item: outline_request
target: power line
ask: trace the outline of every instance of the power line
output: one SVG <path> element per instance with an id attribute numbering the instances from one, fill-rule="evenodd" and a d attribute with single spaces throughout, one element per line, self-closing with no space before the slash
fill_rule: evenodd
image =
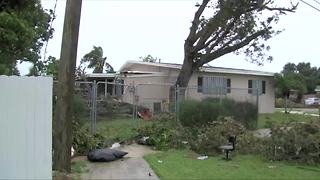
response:
<path id="1" fill-rule="evenodd" d="M 300 0 L 300 1 L 314 9 L 318 11 L 319 13 L 320 11 L 320 9 L 319 9 L 312 5 L 308 3 L 303 0 Z M 315 1 L 317 0 L 313 0 Z M 318 3 L 319 3 L 319 2 L 318 1 Z"/>
<path id="2" fill-rule="evenodd" d="M 318 4 L 320 5 L 320 2 L 317 0 L 312 0 L 314 1 Z"/>
<path id="3" fill-rule="evenodd" d="M 53 16 L 50 23 L 49 30 L 51 30 L 53 25 L 53 21 L 54 21 L 56 17 L 55 18 L 56 14 L 55 16 L 56 12 L 57 2 L 59 0 L 56 0 L 54 5 L 53 12 Z M 48 34 L 45 47 L 43 57 L 43 61 L 45 61 L 46 57 L 48 44 L 49 40 L 50 33 L 48 33 Z"/>

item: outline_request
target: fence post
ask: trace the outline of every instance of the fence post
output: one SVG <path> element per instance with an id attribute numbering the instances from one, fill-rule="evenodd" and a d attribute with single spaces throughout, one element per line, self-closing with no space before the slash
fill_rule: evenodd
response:
<path id="1" fill-rule="evenodd" d="M 89 100 L 90 104 L 90 118 L 91 132 L 93 135 L 93 126 L 94 116 L 93 118 L 94 114 L 94 108 L 93 106 L 94 102 L 93 104 L 94 100 L 94 87 L 93 83 L 89 83 L 91 84 L 91 88 L 89 85 L 90 88 L 87 89 L 89 89 L 90 97 L 90 102 Z"/>
<path id="2" fill-rule="evenodd" d="M 176 85 L 175 88 L 175 105 L 176 117 L 176 121 L 178 124 L 179 120 L 179 102 L 180 90 L 179 85 Z"/>
<path id="3" fill-rule="evenodd" d="M 256 113 L 259 113 L 259 90 L 257 87 L 256 92 L 256 104 L 258 112 Z"/>
<path id="4" fill-rule="evenodd" d="M 132 108 L 133 112 L 132 117 L 133 115 L 133 120 L 137 119 L 137 97 L 138 85 L 132 85 L 133 90 L 134 88 L 133 93 L 133 106 Z"/>
<path id="5" fill-rule="evenodd" d="M 95 134 L 96 132 L 96 124 L 97 108 L 97 84 L 95 79 L 93 82 L 93 120 L 92 124 L 93 122 L 93 126 L 92 133 Z"/>

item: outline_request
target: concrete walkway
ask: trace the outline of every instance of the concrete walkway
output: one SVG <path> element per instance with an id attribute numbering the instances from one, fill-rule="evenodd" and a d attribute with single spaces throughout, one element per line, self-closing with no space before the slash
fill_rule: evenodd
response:
<path id="1" fill-rule="evenodd" d="M 103 163 L 93 163 L 89 162 L 88 164 L 89 172 L 81 177 L 84 179 L 148 179 L 157 180 L 159 179 L 154 172 L 143 158 L 144 155 L 156 152 L 147 147 L 135 144 L 126 146 L 120 147 L 119 151 L 120 150 L 128 152 L 128 154 L 121 159 L 116 161 Z"/>

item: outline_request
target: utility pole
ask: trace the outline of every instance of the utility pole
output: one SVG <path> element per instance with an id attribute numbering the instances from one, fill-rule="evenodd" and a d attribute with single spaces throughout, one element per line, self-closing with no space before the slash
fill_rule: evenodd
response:
<path id="1" fill-rule="evenodd" d="M 56 107 L 54 127 L 54 138 L 53 142 L 54 148 L 54 157 L 53 166 L 55 170 L 68 173 L 71 171 L 71 156 L 72 134 L 72 112 L 73 108 L 72 106 L 74 90 L 74 85 L 76 62 L 78 41 L 81 11 L 82 0 L 67 0 L 65 13 L 63 33 L 61 49 L 59 69 L 58 80 L 58 90 Z"/>

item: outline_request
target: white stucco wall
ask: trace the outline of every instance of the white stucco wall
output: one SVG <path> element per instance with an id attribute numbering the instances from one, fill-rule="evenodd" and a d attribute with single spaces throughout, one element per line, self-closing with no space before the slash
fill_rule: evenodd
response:
<path id="1" fill-rule="evenodd" d="M 248 80 L 264 80 L 266 83 L 266 93 L 259 96 L 258 100 L 260 113 L 273 113 L 275 109 L 274 105 L 275 97 L 274 86 L 273 82 L 274 78 L 273 76 L 264 76 L 252 75 L 238 74 L 203 72 L 195 72 L 192 76 L 189 82 L 188 88 L 186 92 L 186 98 L 200 100 L 204 98 L 212 96 L 217 97 L 216 95 L 208 95 L 201 93 L 197 93 L 197 84 L 198 76 L 210 76 L 227 78 L 231 79 L 231 92 L 226 95 L 229 99 L 230 98 L 234 99 L 238 101 L 248 101 L 253 103 L 257 103 L 257 96 L 248 93 Z M 133 77 L 128 76 L 125 80 L 125 83 L 129 84 L 153 84 L 174 83 L 179 71 L 176 69 L 169 69 L 171 68 L 152 66 L 148 65 L 134 64 L 130 70 L 137 71 L 160 72 L 164 74 L 161 76 L 142 76 L 136 75 Z M 138 90 L 139 102 L 141 104 L 145 103 L 150 104 L 153 102 L 159 102 L 164 99 L 169 99 L 169 86 L 159 86 L 153 85 L 153 87 L 150 85 L 149 86 L 145 85 L 141 90 Z M 147 105 L 150 107 L 152 105 Z"/>

